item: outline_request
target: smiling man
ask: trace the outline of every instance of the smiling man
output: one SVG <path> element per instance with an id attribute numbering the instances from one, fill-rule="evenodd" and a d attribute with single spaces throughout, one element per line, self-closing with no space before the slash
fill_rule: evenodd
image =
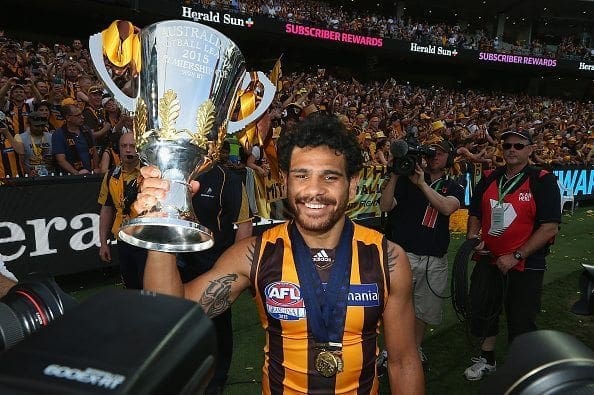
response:
<path id="1" fill-rule="evenodd" d="M 262 389 L 263 394 L 306 394 L 313 393 L 336 394 L 377 394 L 378 384 L 375 363 L 378 351 L 377 338 L 382 315 L 386 346 L 389 351 L 389 376 L 392 393 L 420 394 L 424 392 L 422 371 L 414 339 L 414 316 L 411 297 L 411 272 L 407 257 L 399 246 L 387 240 L 379 233 L 353 223 L 345 216 L 347 204 L 354 195 L 358 173 L 362 165 L 360 149 L 353 136 L 347 133 L 337 118 L 316 113 L 311 115 L 292 131 L 282 135 L 278 142 L 279 164 L 285 176 L 288 201 L 296 219 L 267 230 L 262 235 L 241 240 L 226 251 L 210 271 L 189 283 L 182 285 L 173 255 L 150 251 L 145 273 L 145 289 L 180 296 L 197 301 L 209 316 L 215 316 L 228 308 L 241 292 L 249 288 L 253 295 L 266 336 Z M 147 178 L 135 207 L 141 212 L 150 209 L 167 188 L 167 182 L 154 178 Z M 157 177 L 158 169 L 143 168 L 143 175 Z"/>

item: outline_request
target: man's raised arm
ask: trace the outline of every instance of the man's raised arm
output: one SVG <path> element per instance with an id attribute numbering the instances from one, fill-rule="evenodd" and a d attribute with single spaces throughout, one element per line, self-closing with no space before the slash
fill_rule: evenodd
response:
<path id="1" fill-rule="evenodd" d="M 176 255 L 172 253 L 153 251 L 149 251 L 145 267 L 143 284 L 145 290 L 153 291 L 162 294 L 183 297 L 184 293 L 183 286 L 176 262 Z"/>
<path id="2" fill-rule="evenodd" d="M 144 274 L 144 289 L 158 293 L 181 297 L 198 302 L 208 316 L 212 318 L 225 311 L 243 291 L 250 286 L 250 272 L 255 249 L 255 237 L 250 237 L 237 242 L 224 253 L 217 261 L 212 269 L 202 275 L 183 285 L 177 266 L 175 254 L 153 251 L 149 251 Z"/>
<path id="3" fill-rule="evenodd" d="M 185 284 L 182 283 L 176 260 L 176 255 L 172 253 L 149 251 L 145 267 L 143 284 L 144 289 L 163 294 L 181 297 L 200 303 L 203 309 L 209 317 L 213 317 L 225 311 L 238 296 L 244 290 L 250 286 L 250 274 L 255 251 L 256 237 L 248 237 L 237 242 L 222 254 L 211 270 Z M 160 171 L 155 167 L 150 166 L 141 168 L 143 179 L 137 199 L 132 206 L 133 211 L 141 215 L 147 212 L 160 201 L 164 198 L 169 188 L 169 182 L 160 178 Z M 198 190 L 199 186 L 198 182 L 192 181 L 190 185 L 194 193 Z"/>

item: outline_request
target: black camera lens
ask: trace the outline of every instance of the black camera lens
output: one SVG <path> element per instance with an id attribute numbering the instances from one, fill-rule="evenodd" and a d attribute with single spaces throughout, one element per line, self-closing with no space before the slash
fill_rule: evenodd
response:
<path id="1" fill-rule="evenodd" d="M 407 176 L 412 175 L 415 171 L 416 164 L 419 159 L 415 156 L 411 155 L 407 155 L 401 158 L 394 158 L 394 173 Z"/>
<path id="2" fill-rule="evenodd" d="M 59 288 L 54 279 L 37 275 L 21 280 L 18 284 L 11 288 L 7 295 L 0 300 L 0 350 L 10 348 L 24 338 L 42 327 L 47 326 L 51 321 L 64 314 L 64 309 L 76 304 L 75 300 Z"/>

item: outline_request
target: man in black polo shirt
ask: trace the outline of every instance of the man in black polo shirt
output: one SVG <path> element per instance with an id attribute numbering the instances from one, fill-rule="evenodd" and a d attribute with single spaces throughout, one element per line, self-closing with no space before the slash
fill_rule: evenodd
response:
<path id="1" fill-rule="evenodd" d="M 452 166 L 454 151 L 453 146 L 445 139 L 432 145 L 436 150 L 435 158 L 427 159 L 427 164 L 424 170 L 417 164 L 415 172 L 409 176 L 402 176 L 392 173 L 383 190 L 380 200 L 380 210 L 389 212 L 385 233 L 388 239 L 401 245 L 407 253 L 413 274 L 413 285 L 415 312 L 415 337 L 422 363 L 426 363 L 426 357 L 421 348 L 426 325 L 438 325 L 442 319 L 442 301 L 446 294 L 448 271 L 447 252 L 450 240 L 449 225 L 449 216 L 457 210 L 463 201 L 464 191 L 461 185 L 446 176 L 445 169 Z"/>
<path id="2" fill-rule="evenodd" d="M 252 235 L 252 224 L 246 192 L 241 177 L 217 162 L 209 172 L 199 175 L 200 190 L 193 198 L 192 202 L 198 221 L 213 232 L 215 244 L 209 249 L 199 252 L 178 254 L 178 265 L 182 281 L 186 283 L 211 269 L 219 257 L 229 247 L 236 241 Z M 225 312 L 213 318 L 217 334 L 218 358 L 214 375 L 204 394 L 220 394 L 226 381 L 231 362 L 233 347 L 233 341 L 231 309 L 227 309 Z M 222 157 L 220 162 L 227 162 L 227 157 Z M 237 225 L 236 231 L 233 225 Z"/>

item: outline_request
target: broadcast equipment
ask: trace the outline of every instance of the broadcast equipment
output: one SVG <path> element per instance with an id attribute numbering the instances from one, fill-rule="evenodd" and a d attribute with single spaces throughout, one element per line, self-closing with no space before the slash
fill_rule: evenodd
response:
<path id="1" fill-rule="evenodd" d="M 32 275 L 23 279 L 8 292 L 0 301 L 0 351 L 13 346 L 32 333 L 45 326 L 58 317 L 62 316 L 65 310 L 75 306 L 77 302 L 57 285 L 54 279 L 41 275 Z"/>
<path id="2" fill-rule="evenodd" d="M 393 170 L 394 173 L 400 175 L 411 175 L 414 173 L 416 163 L 421 164 L 422 158 L 424 157 L 428 159 L 434 158 L 436 154 L 435 148 L 425 145 L 419 145 L 417 141 L 411 138 L 405 141 L 403 140 L 397 140 L 391 144 L 390 149 L 392 155 L 394 159 Z"/>
<path id="3" fill-rule="evenodd" d="M 486 395 L 504 394 L 509 395 L 533 395 L 590 394 L 594 393 L 594 352 L 574 337 L 565 333 L 547 330 L 542 330 L 523 334 L 514 339 L 510 347 L 505 364 L 495 372 L 487 377 L 482 386 L 480 393 Z"/>
<path id="4" fill-rule="evenodd" d="M 581 298 L 571 307 L 571 312 L 578 315 L 594 315 L 594 265 L 586 264 L 582 264 L 584 270 L 581 275 L 579 281 Z"/>
<path id="5" fill-rule="evenodd" d="M 31 334 L 11 348 L 0 353 L 0 393 L 21 394 L 41 393 L 46 394 L 71 394 L 75 393 L 114 394 L 201 394 L 208 383 L 213 372 L 216 353 L 216 335 L 211 322 L 204 314 L 198 304 L 183 299 L 141 291 L 110 289 L 89 298 L 79 305 L 69 309 L 61 317 L 57 313 L 44 328 Z M 55 294 L 51 290 L 41 296 L 42 303 L 53 311 L 58 309 Z M 33 308 L 29 306 L 24 312 L 14 311 L 23 323 L 29 321 L 29 316 L 44 310 L 41 306 Z M 0 322 L 0 331 L 5 332 L 5 322 Z M 39 295 L 35 295 L 34 300 L 39 301 Z"/>

